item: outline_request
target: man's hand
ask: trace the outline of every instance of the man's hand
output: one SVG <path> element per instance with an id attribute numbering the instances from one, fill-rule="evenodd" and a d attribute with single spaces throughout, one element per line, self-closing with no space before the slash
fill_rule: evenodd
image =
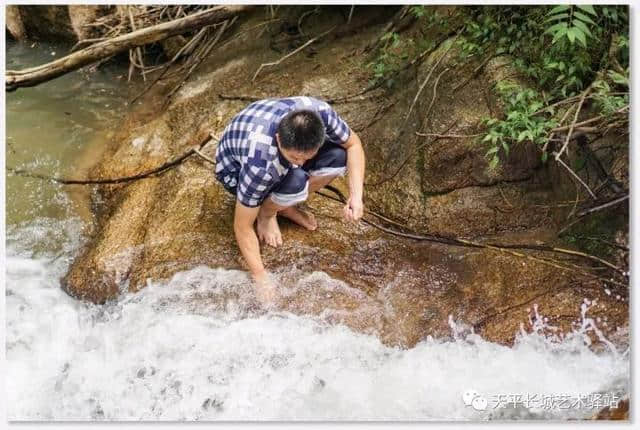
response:
<path id="1" fill-rule="evenodd" d="M 254 283 L 254 291 L 257 298 L 263 306 L 267 307 L 271 307 L 275 304 L 276 294 L 276 287 L 275 285 L 266 271 L 264 271 L 258 274 L 253 275 Z"/>
<path id="2" fill-rule="evenodd" d="M 364 208 L 363 207 L 362 199 L 354 196 L 350 196 L 346 204 L 343 209 L 344 216 L 346 220 L 351 221 L 358 221 L 363 215 Z"/>
<path id="3" fill-rule="evenodd" d="M 347 156 L 347 165 L 349 192 L 349 198 L 343 210 L 345 219 L 352 221 L 358 221 L 363 215 L 364 210 L 362 201 L 364 182 L 365 160 L 365 156 L 361 141 L 356 133 L 351 131 L 350 137 L 342 146 L 345 148 Z"/>

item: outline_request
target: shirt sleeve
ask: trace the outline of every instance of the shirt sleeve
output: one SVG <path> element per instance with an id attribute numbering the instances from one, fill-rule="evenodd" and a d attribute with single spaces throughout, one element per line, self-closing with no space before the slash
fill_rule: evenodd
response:
<path id="1" fill-rule="evenodd" d="M 256 207 L 260 205 L 267 196 L 273 184 L 273 179 L 266 169 L 247 164 L 242 167 L 239 173 L 238 179 L 237 196 L 238 201 L 245 206 L 250 207 Z"/>
<path id="2" fill-rule="evenodd" d="M 347 124 L 330 105 L 324 102 L 319 110 L 320 115 L 325 125 L 326 136 L 329 141 L 336 144 L 344 144 L 349 139 L 351 131 Z"/>

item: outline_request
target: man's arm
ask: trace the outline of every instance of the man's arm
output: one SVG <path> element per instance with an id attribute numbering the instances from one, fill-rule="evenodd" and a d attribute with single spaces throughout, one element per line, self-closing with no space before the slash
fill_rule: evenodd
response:
<path id="1" fill-rule="evenodd" d="M 257 236 L 254 230 L 253 225 L 261 207 L 248 207 L 236 200 L 234 219 L 234 231 L 237 243 L 244 258 L 249 268 L 252 277 L 256 280 L 261 280 L 267 275 L 261 259 L 259 243 Z"/>
<path id="2" fill-rule="evenodd" d="M 362 217 L 363 213 L 363 191 L 365 168 L 365 156 L 361 141 L 358 135 L 352 130 L 349 139 L 341 146 L 346 149 L 347 157 L 347 165 L 349 193 L 349 199 L 344 209 L 345 218 L 356 221 Z"/>
<path id="3" fill-rule="evenodd" d="M 248 265 L 251 275 L 255 282 L 254 289 L 257 297 L 264 305 L 269 306 L 274 302 L 275 294 L 275 286 L 269 278 L 267 271 L 265 270 L 261 259 L 259 243 L 258 239 L 253 228 L 254 222 L 261 207 L 251 207 L 245 206 L 236 200 L 234 219 L 234 230 L 237 242 L 243 256 Z"/>

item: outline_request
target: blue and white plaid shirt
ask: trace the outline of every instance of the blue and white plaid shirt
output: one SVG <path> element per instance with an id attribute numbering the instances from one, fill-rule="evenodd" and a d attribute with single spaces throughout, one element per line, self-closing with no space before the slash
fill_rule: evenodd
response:
<path id="1" fill-rule="evenodd" d="M 328 103 L 311 97 L 290 97 L 278 99 L 267 99 L 254 102 L 235 116 L 224 131 L 216 151 L 216 175 L 228 189 L 237 188 L 237 199 L 244 205 L 250 207 L 259 206 L 270 192 L 272 188 L 281 181 L 293 165 L 283 157 L 278 149 L 275 136 L 279 122 L 288 113 L 294 110 L 307 109 L 317 112 L 325 125 L 326 137 L 325 143 L 344 144 L 350 136 L 350 128 L 331 107 Z"/>

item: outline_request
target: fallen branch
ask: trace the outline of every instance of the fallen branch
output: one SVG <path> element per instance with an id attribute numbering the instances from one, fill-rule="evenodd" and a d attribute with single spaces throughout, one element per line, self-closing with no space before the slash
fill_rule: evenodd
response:
<path id="1" fill-rule="evenodd" d="M 175 35 L 187 32 L 220 21 L 227 19 L 241 12 L 248 10 L 249 6 L 242 5 L 238 6 L 230 5 L 226 6 L 218 6 L 172 21 L 145 28 L 100 42 L 49 63 L 20 71 L 6 71 L 6 91 L 13 91 L 20 87 L 30 87 L 53 79 L 109 56 L 140 46 L 159 41 Z"/>
<path id="2" fill-rule="evenodd" d="M 266 63 L 261 64 L 255 73 L 251 81 L 254 82 L 258 75 L 261 70 L 266 67 L 279 65 L 283 61 L 299 52 L 309 45 L 313 43 L 319 39 L 323 37 L 335 29 L 335 26 L 327 31 L 311 39 L 293 51 L 280 58 L 280 59 L 274 62 Z"/>

